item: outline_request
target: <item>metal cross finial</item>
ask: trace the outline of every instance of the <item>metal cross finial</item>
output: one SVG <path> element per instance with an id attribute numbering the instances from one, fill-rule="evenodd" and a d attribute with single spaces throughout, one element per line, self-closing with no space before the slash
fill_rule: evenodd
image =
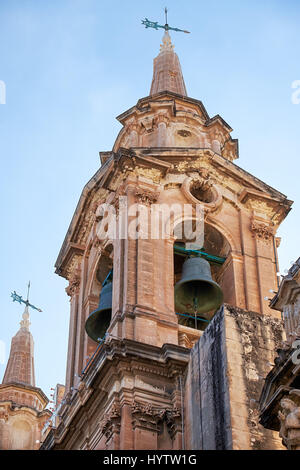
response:
<path id="1" fill-rule="evenodd" d="M 14 303 L 16 301 L 20 303 L 20 304 L 23 303 L 27 306 L 25 307 L 30 307 L 40 312 L 42 312 L 42 310 L 29 303 L 29 294 L 30 286 L 30 282 L 29 280 L 27 294 L 27 298 L 26 302 L 20 295 L 18 295 L 15 290 L 13 293 L 10 293 Z"/>
<path id="2" fill-rule="evenodd" d="M 168 9 L 165 6 L 165 18 L 166 22 L 165 25 L 161 25 L 156 22 L 151 21 L 147 18 L 144 19 L 146 20 L 142 20 L 142 24 L 146 25 L 145 26 L 145 28 L 153 28 L 157 30 L 160 28 L 165 29 L 166 32 L 170 30 L 178 32 L 190 33 L 189 31 L 171 27 L 168 25 L 167 18 Z"/>
<path id="3" fill-rule="evenodd" d="M 29 296 L 30 286 L 30 280 L 28 283 L 27 297 L 27 302 L 29 300 Z"/>

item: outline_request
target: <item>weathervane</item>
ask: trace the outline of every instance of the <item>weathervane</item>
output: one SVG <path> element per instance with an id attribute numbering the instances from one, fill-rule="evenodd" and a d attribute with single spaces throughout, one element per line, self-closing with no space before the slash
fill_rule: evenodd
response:
<path id="1" fill-rule="evenodd" d="M 160 28 L 164 29 L 166 32 L 170 30 L 178 32 L 190 33 L 189 31 L 171 27 L 168 24 L 167 15 L 168 11 L 166 7 L 165 10 L 165 18 L 166 22 L 165 25 L 161 25 L 157 23 L 159 22 L 153 22 L 145 18 L 145 20 L 142 20 L 142 24 L 146 25 L 145 26 L 145 28 L 153 28 L 157 30 Z"/>
<path id="2" fill-rule="evenodd" d="M 28 287 L 27 295 L 27 299 L 26 301 L 14 291 L 15 292 L 11 293 L 11 297 L 12 297 L 14 303 L 16 301 L 20 303 L 20 304 L 23 303 L 25 304 L 27 308 L 30 307 L 40 312 L 42 312 L 42 310 L 29 303 L 29 294 L 30 286 L 30 282 L 29 280 Z"/>

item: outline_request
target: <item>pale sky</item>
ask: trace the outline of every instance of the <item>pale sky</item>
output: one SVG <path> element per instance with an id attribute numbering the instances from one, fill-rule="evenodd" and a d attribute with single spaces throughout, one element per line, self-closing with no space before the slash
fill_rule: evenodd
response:
<path id="1" fill-rule="evenodd" d="M 146 30 L 140 20 L 146 18 L 164 23 L 165 0 L 134 0 L 105 2 L 101 0 L 0 0 L 0 80 L 6 84 L 6 104 L 0 104 L 1 199 L 2 229 L 0 233 L 2 250 L 2 275 L 0 289 L 0 346 L 5 345 L 5 363 L 0 365 L 0 381 L 3 376 L 12 337 L 18 330 L 23 307 L 11 301 L 10 294 L 14 289 L 25 298 L 27 282 L 31 280 L 31 301 L 44 312 L 31 311 L 31 329 L 35 343 L 36 384 L 49 396 L 51 386 L 64 382 L 68 336 L 69 300 L 64 290 L 68 283 L 54 273 L 54 264 L 83 187 L 100 166 L 98 151 L 110 151 L 121 127 L 115 118 L 149 93 L 152 76 L 152 62 L 159 50 L 163 31 Z M 181 64 L 189 97 L 202 101 L 211 117 L 219 113 L 234 130 L 232 136 L 239 139 L 240 157 L 235 163 L 295 201 L 292 210 L 278 232 L 283 239 L 279 250 L 280 271 L 284 272 L 300 255 L 298 240 L 300 207 L 299 163 L 300 149 L 299 134 L 300 104 L 292 104 L 292 83 L 300 79 L 299 57 L 300 0 L 211 0 L 207 2 L 196 0 L 171 0 L 169 4 L 169 25 L 189 30 L 192 34 L 170 33 Z"/>

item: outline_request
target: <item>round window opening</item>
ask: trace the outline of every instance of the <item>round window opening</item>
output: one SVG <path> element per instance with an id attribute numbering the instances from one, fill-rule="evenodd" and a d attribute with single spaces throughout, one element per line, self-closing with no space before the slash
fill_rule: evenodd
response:
<path id="1" fill-rule="evenodd" d="M 204 203 L 210 203 L 214 201 L 215 197 L 211 186 L 208 184 L 204 182 L 200 181 L 193 181 L 190 186 L 190 192 L 195 198 Z"/>

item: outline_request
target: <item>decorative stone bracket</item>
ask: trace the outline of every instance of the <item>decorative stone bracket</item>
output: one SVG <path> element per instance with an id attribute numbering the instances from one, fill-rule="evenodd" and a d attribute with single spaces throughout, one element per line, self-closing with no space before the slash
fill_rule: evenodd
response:
<path id="1" fill-rule="evenodd" d="M 168 409 L 162 409 L 158 410 L 153 408 L 152 403 L 144 404 L 136 402 L 132 405 L 132 420 L 133 428 L 140 427 L 154 432 L 158 432 L 160 423 L 164 421 L 166 422 L 167 426 L 171 439 L 174 439 L 175 435 L 181 428 L 181 412 L 179 408 L 175 407 L 172 410 Z"/>
<path id="2" fill-rule="evenodd" d="M 100 429 L 103 435 L 105 435 L 107 441 L 111 438 L 113 434 L 118 433 L 120 432 L 121 420 L 121 412 L 119 404 L 115 403 L 114 403 L 110 409 L 109 412 L 104 414 L 103 418 L 100 423 Z"/>
<path id="3" fill-rule="evenodd" d="M 78 265 L 73 271 L 70 275 L 69 280 L 69 286 L 65 289 L 68 296 L 73 297 L 74 295 L 79 293 L 81 278 L 81 272 L 80 265 Z"/>
<path id="4" fill-rule="evenodd" d="M 272 238 L 274 234 L 273 228 L 269 225 L 255 221 L 253 220 L 251 224 L 250 229 L 253 233 L 253 237 L 255 237 L 263 241 L 264 242 L 269 242 Z"/>
<path id="5" fill-rule="evenodd" d="M 154 192 L 140 188 L 136 188 L 134 192 L 134 194 L 136 198 L 138 203 L 143 204 L 149 206 L 157 201 L 159 196 L 159 192 Z"/>
<path id="6" fill-rule="evenodd" d="M 6 409 L 4 408 L 0 408 L 0 421 L 3 420 L 5 422 L 9 421 L 8 420 L 9 415 L 8 414 Z"/>
<path id="7" fill-rule="evenodd" d="M 154 410 L 152 405 L 149 403 L 145 405 L 140 403 L 134 402 L 132 406 L 132 420 L 133 428 L 139 427 L 156 432 L 157 430 L 157 422 L 159 417 L 158 412 Z"/>

